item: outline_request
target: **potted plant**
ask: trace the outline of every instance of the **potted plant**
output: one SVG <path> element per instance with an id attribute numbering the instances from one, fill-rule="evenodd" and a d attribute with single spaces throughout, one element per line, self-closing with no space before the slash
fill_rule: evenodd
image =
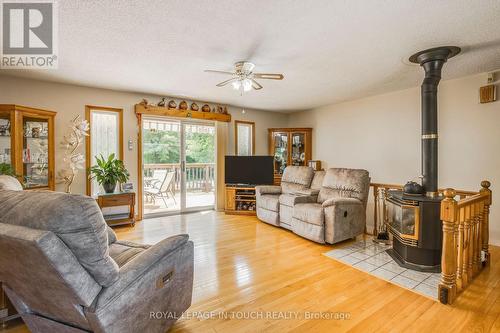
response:
<path id="1" fill-rule="evenodd" d="M 96 179 L 99 184 L 103 186 L 105 193 L 113 193 L 115 189 L 118 182 L 122 183 L 126 182 L 129 178 L 129 173 L 124 166 L 123 162 L 121 160 L 115 159 L 115 154 L 111 154 L 107 160 L 100 154 L 100 157 L 96 156 L 97 165 L 92 166 L 90 169 L 90 179 Z"/>

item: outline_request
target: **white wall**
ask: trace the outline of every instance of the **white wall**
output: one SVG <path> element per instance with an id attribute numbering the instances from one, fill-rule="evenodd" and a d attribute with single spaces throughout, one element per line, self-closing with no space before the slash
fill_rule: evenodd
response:
<path id="1" fill-rule="evenodd" d="M 343 167 L 364 168 L 369 170 L 373 182 L 402 184 L 420 174 L 420 88 L 416 87 L 411 89 L 365 98 L 292 114 L 289 121 L 289 126 L 313 127 L 313 158 L 321 160 L 329 167 Z M 497 193 L 500 189 L 500 102 L 480 104 L 478 100 L 478 91 L 480 86 L 485 85 L 486 75 L 482 74 L 449 81 L 442 81 L 439 87 L 438 111 L 439 119 L 439 187 L 451 187 L 468 190 L 479 190 L 481 181 L 486 179 L 492 182 L 493 204 L 491 208 L 490 233 L 490 242 L 500 245 L 500 202 L 496 201 Z M 371 224 L 372 212 L 368 211 L 368 218 Z"/>
<path id="2" fill-rule="evenodd" d="M 58 145 L 61 141 L 69 122 L 78 114 L 85 118 L 85 105 L 90 105 L 123 108 L 124 112 L 124 162 L 131 175 L 131 181 L 137 189 L 137 121 L 134 111 L 134 105 L 146 97 L 151 104 L 159 101 L 161 97 L 157 96 L 93 88 L 25 79 L 4 76 L 0 76 L 0 104 L 18 104 L 32 107 L 52 110 L 57 112 L 55 136 L 56 146 L 56 173 L 61 168 L 64 150 Z M 246 109 L 246 113 L 243 115 L 240 108 L 229 106 L 228 110 L 232 115 L 233 120 L 228 126 L 227 154 L 233 154 L 234 150 L 234 119 L 252 121 L 256 122 L 256 154 L 267 154 L 267 127 L 282 127 L 287 125 L 288 115 L 275 112 L 269 112 Z M 85 193 L 85 172 L 81 171 L 75 181 L 71 189 L 73 193 Z M 127 142 L 130 138 L 133 142 L 133 149 L 129 151 Z M 57 190 L 63 190 L 62 185 L 58 185 Z M 84 146 L 80 151 L 85 152 Z M 196 102 L 201 106 L 203 102 Z M 174 99 L 179 103 L 180 99 Z"/>

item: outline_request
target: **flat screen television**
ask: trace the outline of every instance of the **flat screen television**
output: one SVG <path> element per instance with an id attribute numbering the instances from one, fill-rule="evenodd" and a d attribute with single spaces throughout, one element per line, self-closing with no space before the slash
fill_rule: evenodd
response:
<path id="1" fill-rule="evenodd" d="M 225 156 L 225 184 L 264 185 L 273 184 L 274 180 L 274 173 L 273 156 Z"/>

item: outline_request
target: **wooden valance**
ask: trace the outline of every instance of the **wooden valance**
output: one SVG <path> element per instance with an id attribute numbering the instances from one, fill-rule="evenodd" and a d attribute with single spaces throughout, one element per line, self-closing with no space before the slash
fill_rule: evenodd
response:
<path id="1" fill-rule="evenodd" d="M 231 114 L 222 114 L 218 113 L 187 110 L 171 109 L 171 108 L 140 104 L 135 104 L 135 111 L 136 115 L 143 114 L 149 115 L 166 116 L 173 117 L 188 118 L 219 121 L 226 122 L 231 122 Z"/>

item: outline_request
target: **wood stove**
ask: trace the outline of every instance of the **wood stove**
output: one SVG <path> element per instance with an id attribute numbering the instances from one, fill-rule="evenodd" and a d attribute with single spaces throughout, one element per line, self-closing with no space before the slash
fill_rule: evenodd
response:
<path id="1" fill-rule="evenodd" d="M 429 272 L 440 272 L 441 253 L 442 241 L 442 224 L 440 218 L 440 205 L 441 197 L 411 196 L 406 195 L 401 191 L 389 191 L 386 198 L 387 210 L 387 224 L 389 231 L 393 236 L 393 248 L 387 251 L 401 266 L 412 269 Z"/>
<path id="2" fill-rule="evenodd" d="M 390 191 L 387 198 L 388 212 L 388 230 L 393 236 L 393 248 L 387 252 L 402 266 L 422 271 L 432 271 L 439 272 L 440 268 L 442 241 L 442 224 L 440 218 L 440 205 L 441 199 L 438 195 L 438 175 L 437 90 L 441 77 L 441 70 L 446 61 L 460 52 L 460 48 L 453 46 L 446 46 L 425 50 L 412 55 L 409 60 L 414 63 L 418 63 L 425 70 L 425 76 L 421 86 L 422 132 L 421 140 L 422 166 L 422 185 L 425 195 L 409 195 L 399 191 Z"/>

